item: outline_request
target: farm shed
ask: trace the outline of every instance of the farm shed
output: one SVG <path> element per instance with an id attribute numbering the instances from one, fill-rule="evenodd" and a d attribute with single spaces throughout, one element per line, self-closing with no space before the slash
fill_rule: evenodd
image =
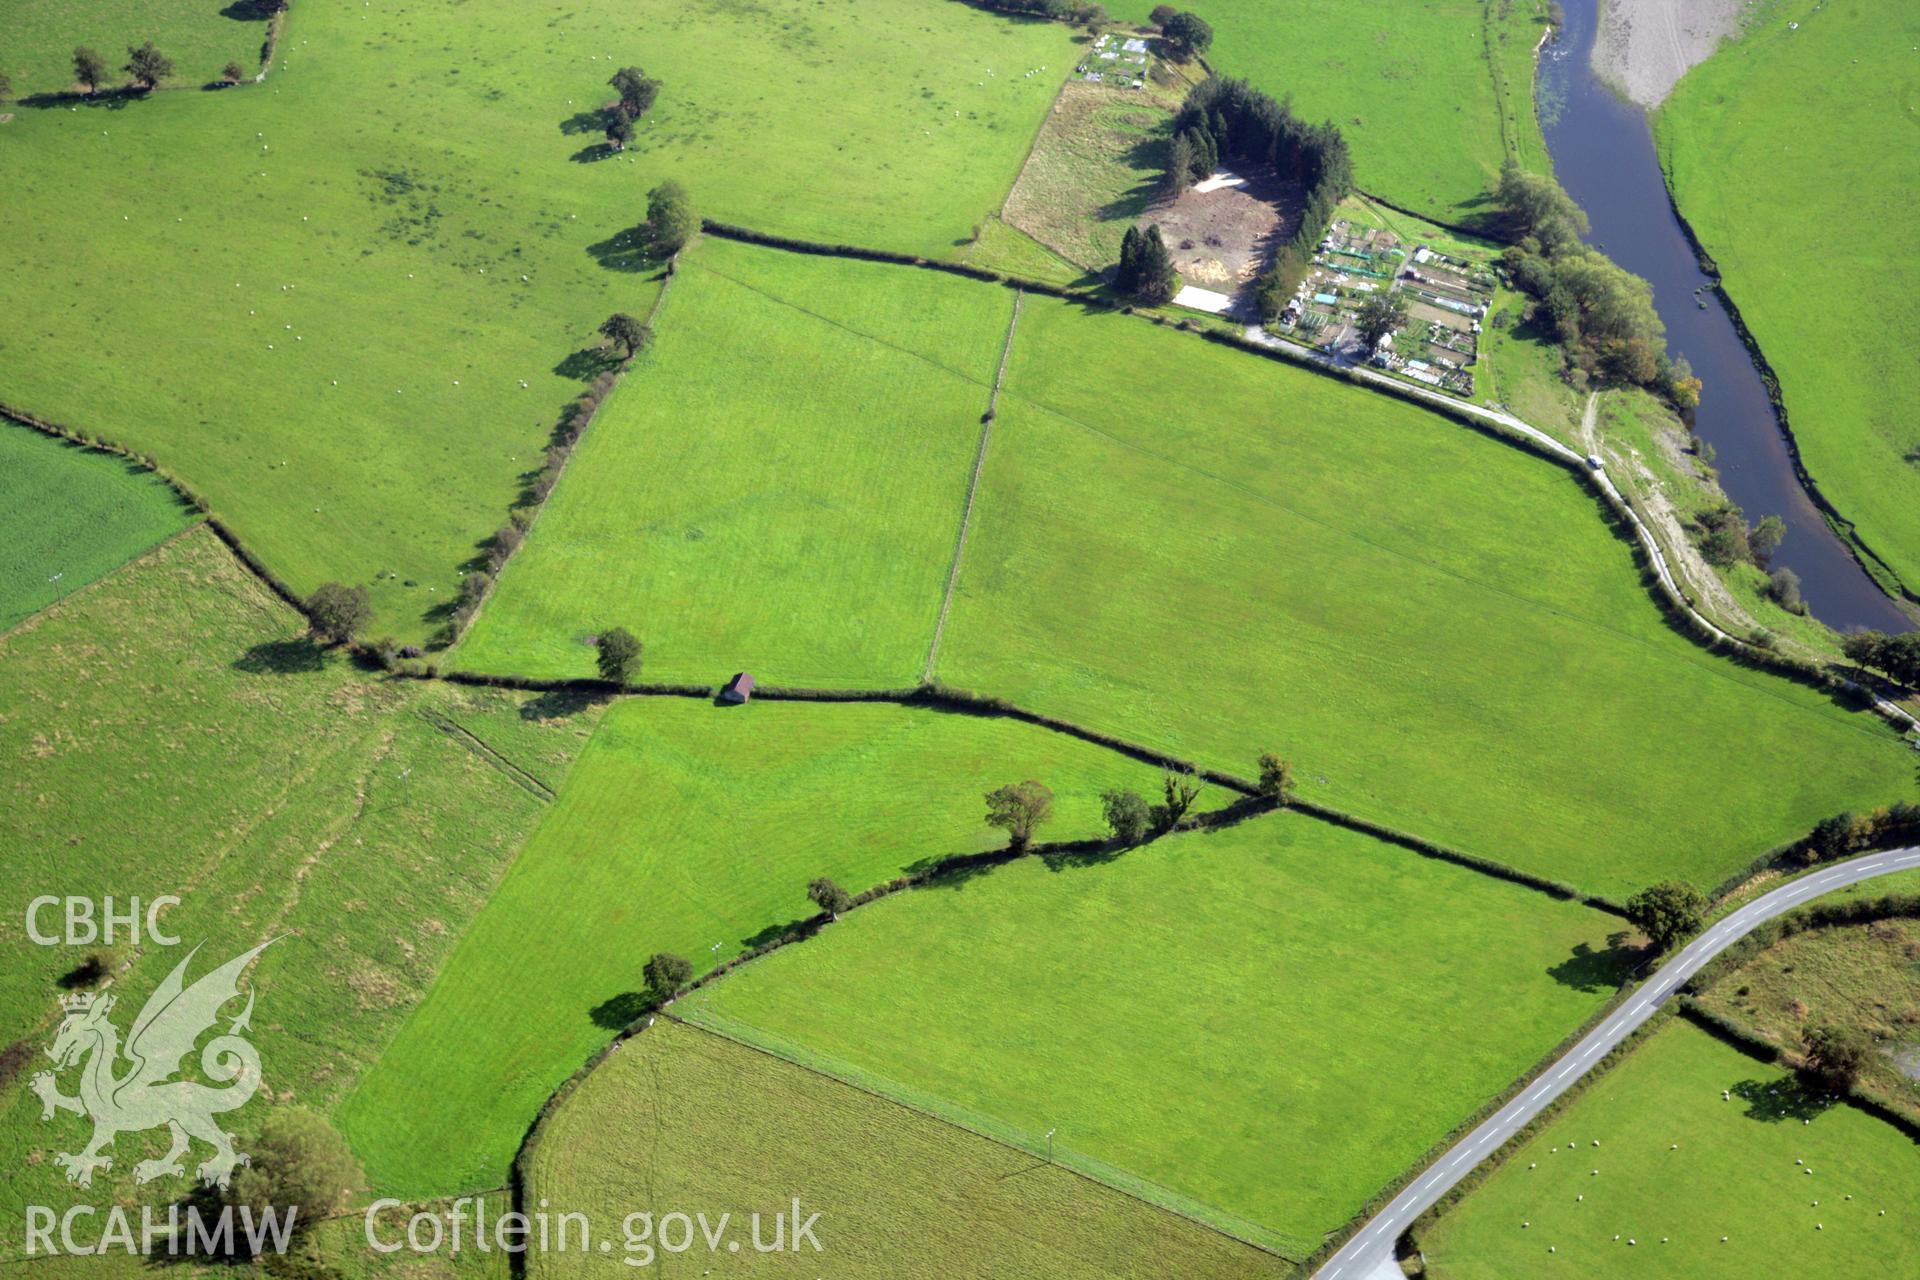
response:
<path id="1" fill-rule="evenodd" d="M 743 671 L 735 674 L 723 688 L 720 695 L 722 701 L 734 705 L 743 704 L 749 701 L 755 687 L 755 682 L 751 674 Z"/>

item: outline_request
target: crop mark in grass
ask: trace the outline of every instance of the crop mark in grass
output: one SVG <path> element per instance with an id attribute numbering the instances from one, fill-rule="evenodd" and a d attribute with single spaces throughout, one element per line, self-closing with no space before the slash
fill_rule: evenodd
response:
<path id="1" fill-rule="evenodd" d="M 794 310 L 855 336 L 881 345 L 951 374 L 973 385 L 984 387 L 990 385 L 980 378 L 874 333 L 863 330 L 815 311 L 801 304 L 706 264 L 688 258 L 687 265 L 721 278 L 761 296 L 777 304 Z"/>
<path id="2" fill-rule="evenodd" d="M 537 777 L 492 747 L 472 732 L 437 710 L 429 707 L 423 707 L 418 711 L 422 718 L 466 748 L 483 761 L 544 802 L 552 802 L 557 794 Z"/>
<path id="3" fill-rule="evenodd" d="M 923 684 L 931 680 L 960 573 L 980 479 L 988 450 L 1000 392 L 1014 340 L 1024 295 L 1023 291 L 1015 290 L 1012 310 L 999 363 L 991 389 L 970 476 L 954 551 L 935 628 L 921 675 Z"/>

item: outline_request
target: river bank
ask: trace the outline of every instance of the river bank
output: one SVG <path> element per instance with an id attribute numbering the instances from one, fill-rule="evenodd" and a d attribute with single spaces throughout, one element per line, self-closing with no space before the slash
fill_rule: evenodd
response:
<path id="1" fill-rule="evenodd" d="M 1630 55 L 1636 39 L 1617 36 L 1610 52 L 1600 38 L 1602 0 L 1565 0 L 1563 27 L 1541 56 L 1537 84 L 1543 126 L 1557 178 L 1592 219 L 1589 241 L 1624 268 L 1649 281 L 1674 356 L 1686 358 L 1705 386 L 1692 426 L 1711 447 L 1721 488 L 1752 520 L 1778 514 L 1789 530 L 1772 563 L 1795 571 L 1812 613 L 1835 630 L 1857 627 L 1904 631 L 1913 625 L 1835 532 L 1822 505 L 1809 491 L 1766 375 L 1766 364 L 1720 297 L 1717 277 L 1703 268 L 1699 248 L 1677 215 L 1643 109 L 1619 96 L 1599 75 L 1601 61 Z M 1639 45 L 1671 0 L 1605 0 L 1641 23 Z M 1651 84 L 1653 62 L 1642 59 L 1642 83 Z"/>

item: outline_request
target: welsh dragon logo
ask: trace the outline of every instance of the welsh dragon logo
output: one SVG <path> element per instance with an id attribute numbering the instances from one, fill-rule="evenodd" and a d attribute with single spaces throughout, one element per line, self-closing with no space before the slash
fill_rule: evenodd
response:
<path id="1" fill-rule="evenodd" d="M 172 1144 L 162 1158 L 138 1162 L 133 1171 L 140 1184 L 185 1173 L 181 1161 L 194 1138 L 214 1148 L 211 1156 L 197 1167 L 198 1176 L 209 1185 L 226 1187 L 236 1166 L 249 1162 L 213 1118 L 243 1106 L 261 1086 L 260 1056 L 241 1033 L 249 1028 L 254 998 L 250 990 L 245 1008 L 200 1051 L 200 1066 L 205 1075 L 225 1088 L 175 1078 L 203 1032 L 216 1025 L 221 1007 L 238 996 L 238 976 L 271 940 L 186 985 L 185 973 L 198 947 L 176 966 L 142 1007 L 123 1046 L 110 1017 L 116 998 L 87 992 L 61 998 L 64 1017 L 48 1052 L 57 1068 L 36 1074 L 30 1085 L 41 1100 L 43 1122 L 66 1110 L 90 1118 L 96 1128 L 82 1152 L 55 1156 L 69 1182 L 88 1187 L 95 1169 L 112 1170 L 112 1160 L 103 1154 L 117 1135 L 167 1126 Z M 60 1094 L 55 1073 L 82 1063 L 77 1097 Z"/>

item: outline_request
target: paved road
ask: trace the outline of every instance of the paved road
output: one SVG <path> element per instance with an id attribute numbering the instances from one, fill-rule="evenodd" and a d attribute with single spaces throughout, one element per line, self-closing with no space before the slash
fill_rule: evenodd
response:
<path id="1" fill-rule="evenodd" d="M 1633 996 L 1538 1077 L 1526 1089 L 1458 1143 L 1399 1194 L 1316 1273 L 1316 1280 L 1398 1280 L 1402 1274 L 1394 1258 L 1395 1242 L 1416 1218 L 1649 1018 L 1681 985 L 1717 954 L 1762 923 L 1836 889 L 1897 871 L 1920 868 L 1920 846 L 1863 856 L 1827 866 L 1760 897 L 1728 915 L 1667 961 Z"/>

